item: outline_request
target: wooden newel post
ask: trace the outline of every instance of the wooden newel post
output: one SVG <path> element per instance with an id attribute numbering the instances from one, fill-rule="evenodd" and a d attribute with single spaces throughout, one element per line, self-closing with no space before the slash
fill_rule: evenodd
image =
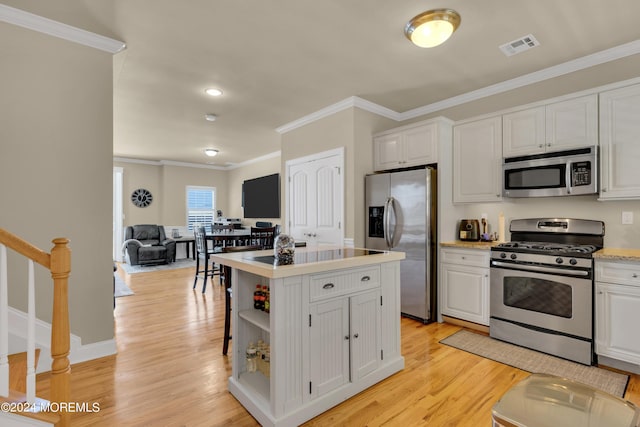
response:
<path id="1" fill-rule="evenodd" d="M 70 349 L 70 337 L 68 295 L 68 279 L 71 269 L 71 251 L 68 246 L 69 240 L 65 238 L 57 238 L 52 241 L 55 245 L 51 251 L 51 258 L 50 271 L 54 283 L 52 325 L 51 348 L 52 365 L 51 374 L 51 402 L 64 403 L 60 407 L 60 422 L 56 425 L 60 427 L 70 426 L 70 413 L 64 409 L 66 402 L 70 402 L 70 363 L 68 357 Z"/>

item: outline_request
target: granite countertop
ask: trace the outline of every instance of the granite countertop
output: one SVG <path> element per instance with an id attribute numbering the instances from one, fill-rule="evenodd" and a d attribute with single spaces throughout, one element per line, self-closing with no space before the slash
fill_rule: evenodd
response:
<path id="1" fill-rule="evenodd" d="M 487 250 L 494 246 L 498 245 L 501 242 L 495 241 L 463 241 L 458 240 L 454 241 L 446 242 L 441 242 L 440 245 L 442 247 L 450 247 L 472 249 L 476 249 Z"/>
<path id="2" fill-rule="evenodd" d="M 598 259 L 605 260 L 635 261 L 640 262 L 640 249 L 631 249 L 609 248 L 603 248 L 592 255 L 597 261 Z"/>
<path id="3" fill-rule="evenodd" d="M 366 249 L 338 247 L 340 246 L 319 245 L 295 248 L 296 254 L 306 255 L 304 262 L 287 265 L 276 265 L 259 260 L 273 255 L 273 250 L 219 253 L 210 256 L 214 262 L 269 278 L 281 278 L 300 275 L 371 265 L 394 261 L 399 261 L 405 258 L 404 252 L 386 251 L 371 251 L 367 256 L 361 253 L 370 251 Z"/>

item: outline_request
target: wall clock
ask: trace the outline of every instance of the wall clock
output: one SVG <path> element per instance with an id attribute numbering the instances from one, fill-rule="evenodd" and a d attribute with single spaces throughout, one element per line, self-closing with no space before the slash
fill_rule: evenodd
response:
<path id="1" fill-rule="evenodd" d="M 131 195 L 131 200 L 134 205 L 138 207 L 142 208 L 146 207 L 150 205 L 153 199 L 152 194 L 148 190 L 140 188 L 133 191 Z"/>

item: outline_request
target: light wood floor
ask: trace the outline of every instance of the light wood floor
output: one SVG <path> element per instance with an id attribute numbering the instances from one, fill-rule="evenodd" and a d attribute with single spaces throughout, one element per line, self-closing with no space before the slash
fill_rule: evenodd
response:
<path id="1" fill-rule="evenodd" d="M 254 426 L 258 424 L 227 390 L 227 380 L 231 370 L 231 349 L 227 358 L 221 355 L 224 312 L 224 296 L 221 285 L 208 286 L 206 296 L 192 290 L 193 268 L 128 276 L 121 273 L 136 295 L 116 299 L 115 316 L 117 355 L 72 366 L 72 401 L 80 403 L 99 403 L 100 412 L 72 414 L 72 426 Z M 306 423 L 307 426 L 404 426 L 427 425 L 431 427 L 448 426 L 490 426 L 492 406 L 507 389 L 527 376 L 526 372 L 442 345 L 437 342 L 461 328 L 448 324 L 423 325 L 412 320 L 402 319 L 402 352 L 405 358 L 406 369 Z M 640 406 L 640 376 L 633 375 L 625 398 Z M 38 376 L 38 396 L 48 398 L 47 373 Z"/>

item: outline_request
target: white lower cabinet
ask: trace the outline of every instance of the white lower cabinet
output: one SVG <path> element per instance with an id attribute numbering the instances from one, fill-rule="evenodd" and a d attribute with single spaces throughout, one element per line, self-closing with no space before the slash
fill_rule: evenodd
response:
<path id="1" fill-rule="evenodd" d="M 440 314 L 488 326 L 489 322 L 489 259 L 490 255 L 487 250 L 442 248 L 440 260 Z"/>
<path id="2" fill-rule="evenodd" d="M 323 395 L 352 381 L 357 381 L 369 373 L 376 370 L 381 360 L 381 302 L 379 289 L 356 295 L 334 299 L 311 305 L 309 326 L 310 330 L 310 377 L 309 390 L 312 398 Z"/>
<path id="3" fill-rule="evenodd" d="M 268 278 L 234 268 L 232 273 L 233 289 L 233 358 L 232 375 L 229 379 L 229 390 L 262 426 L 284 426 L 299 425 L 404 368 L 404 361 L 400 351 L 400 275 L 399 260 L 383 263 L 310 274 L 294 275 L 278 278 Z M 245 353 L 248 344 L 259 340 L 270 344 L 270 369 L 268 375 L 258 372 L 247 372 Z M 270 314 L 253 308 L 253 294 L 256 284 L 268 284 L 270 292 Z"/>
<path id="4" fill-rule="evenodd" d="M 595 349 L 597 354 L 633 364 L 640 365 L 640 335 L 637 330 L 640 323 L 640 264 L 632 262 L 604 261 L 596 260 L 596 289 L 595 308 L 596 312 Z"/>

